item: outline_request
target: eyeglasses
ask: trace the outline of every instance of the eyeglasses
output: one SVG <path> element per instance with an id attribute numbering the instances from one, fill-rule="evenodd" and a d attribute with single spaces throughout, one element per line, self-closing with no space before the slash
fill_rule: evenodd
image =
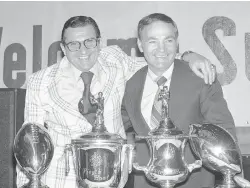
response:
<path id="1" fill-rule="evenodd" d="M 79 41 L 73 41 L 66 44 L 64 41 L 64 45 L 66 45 L 69 50 L 69 51 L 74 52 L 79 51 L 81 48 L 82 42 L 87 49 L 92 49 L 96 47 L 98 42 L 99 42 L 99 38 L 89 38 L 91 39 L 87 39 L 81 42 Z"/>

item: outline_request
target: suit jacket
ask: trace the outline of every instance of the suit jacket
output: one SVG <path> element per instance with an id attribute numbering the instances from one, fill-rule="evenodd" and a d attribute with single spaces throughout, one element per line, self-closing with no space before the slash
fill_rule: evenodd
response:
<path id="1" fill-rule="evenodd" d="M 51 188 L 76 188 L 75 172 L 72 160 L 70 156 L 70 172 L 68 176 L 65 176 L 65 160 L 64 151 L 65 145 L 71 143 L 71 139 L 77 138 L 79 136 L 92 130 L 91 124 L 79 113 L 77 104 L 82 95 L 82 91 L 77 88 L 75 79 L 70 68 L 70 64 L 65 56 L 61 61 L 53 65 L 31 75 L 27 84 L 27 88 L 25 106 L 25 123 L 30 122 L 42 125 L 47 124 L 48 131 L 54 143 L 55 149 L 52 161 L 48 169 L 41 180 Z M 121 115 L 121 104 L 126 82 L 127 76 L 137 68 L 133 65 L 133 61 L 119 48 L 115 46 L 110 46 L 102 49 L 99 55 L 97 64 L 101 70 L 99 75 L 101 84 L 100 88 L 94 88 L 103 92 L 105 108 L 104 111 L 104 122 L 109 132 L 117 133 L 124 137 L 126 136 L 123 126 Z M 28 181 L 24 174 L 17 168 L 17 181 L 18 187 Z"/>
<path id="2" fill-rule="evenodd" d="M 232 116 L 228 109 L 227 104 L 224 98 L 221 86 L 217 80 L 211 85 L 206 85 L 203 80 L 196 76 L 190 69 L 187 63 L 175 59 L 174 67 L 171 79 L 170 88 L 169 115 L 171 119 L 177 127 L 181 129 L 184 133 L 188 133 L 189 125 L 196 123 L 200 124 L 205 123 L 211 123 L 221 125 L 229 131 L 235 136 L 235 128 Z M 146 77 L 148 70 L 147 66 L 136 72 L 134 76 L 127 82 L 122 106 L 122 112 L 124 125 L 127 130 L 132 128 L 135 133 L 139 135 L 147 135 L 150 130 L 141 112 L 141 101 Z M 197 188 L 209 186 L 214 186 L 214 175 L 204 168 L 202 168 L 192 173 L 186 181 L 176 186 L 178 187 L 193 188 Z M 136 162 L 142 165 L 146 165 L 149 160 L 149 152 L 145 141 L 136 144 Z M 135 175 L 135 188 L 141 188 L 152 187 L 153 185 L 146 181 L 143 174 Z M 195 157 L 192 153 L 189 145 L 186 144 L 185 159 L 189 164 L 194 161 Z"/>

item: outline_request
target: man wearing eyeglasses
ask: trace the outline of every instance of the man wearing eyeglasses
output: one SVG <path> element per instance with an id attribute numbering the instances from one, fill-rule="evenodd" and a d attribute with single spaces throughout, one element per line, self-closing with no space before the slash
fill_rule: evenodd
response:
<path id="1" fill-rule="evenodd" d="M 109 46 L 101 49 L 100 44 L 101 35 L 97 24 L 92 18 L 84 16 L 78 16 L 70 18 L 65 24 L 62 31 L 61 44 L 61 48 L 65 56 L 60 62 L 35 73 L 31 75 L 28 81 L 27 86 L 25 106 L 25 120 L 24 124 L 31 122 L 40 125 L 45 125 L 53 141 L 55 149 L 53 158 L 49 167 L 42 177 L 42 181 L 51 188 L 77 188 L 76 177 L 72 157 L 69 158 L 70 170 L 67 176 L 65 174 L 65 145 L 71 143 L 71 140 L 92 130 L 92 125 L 95 114 L 95 110 L 88 98 L 86 102 L 90 107 L 85 108 L 83 100 L 83 96 L 87 95 L 96 97 L 100 91 L 103 93 L 104 101 L 104 122 L 108 132 L 116 133 L 125 138 L 126 138 L 121 116 L 121 104 L 126 82 L 137 70 L 146 65 L 142 63 L 137 62 L 127 55 L 118 46 Z M 191 61 L 190 66 L 192 70 L 204 77 L 205 82 L 213 82 L 215 73 L 211 70 L 209 61 L 208 63 L 204 57 L 194 53 L 185 55 L 186 60 Z M 20 187 L 28 181 L 25 175 L 17 168 L 17 187 Z M 84 106 L 82 114 L 79 111 L 79 106 Z M 126 181 L 126 177 L 119 186 L 123 187 Z"/>

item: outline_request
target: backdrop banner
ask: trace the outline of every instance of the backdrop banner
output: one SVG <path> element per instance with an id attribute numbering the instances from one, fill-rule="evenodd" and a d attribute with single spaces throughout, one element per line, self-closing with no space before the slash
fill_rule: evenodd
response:
<path id="1" fill-rule="evenodd" d="M 138 22 L 141 18 L 151 13 L 160 12 L 172 17 L 177 24 L 179 31 L 179 45 L 180 52 L 191 50 L 201 54 L 209 59 L 212 63 L 216 65 L 219 80 L 223 87 L 224 96 L 232 113 L 235 120 L 236 126 L 249 126 L 250 118 L 250 82 L 250 21 L 247 19 L 250 18 L 250 2 L 187 2 L 154 2 L 156 1 L 136 2 L 131 1 L 125 2 L 106 2 L 102 1 L 98 2 L 45 2 L 0 2 L 0 88 L 26 88 L 25 84 L 30 74 L 55 63 L 61 59 L 60 43 L 61 31 L 66 20 L 73 16 L 80 15 L 90 16 L 96 20 L 100 28 L 102 37 L 102 45 L 119 45 L 128 55 L 137 57 L 139 61 L 143 59 L 138 51 L 136 41 L 136 30 Z"/>

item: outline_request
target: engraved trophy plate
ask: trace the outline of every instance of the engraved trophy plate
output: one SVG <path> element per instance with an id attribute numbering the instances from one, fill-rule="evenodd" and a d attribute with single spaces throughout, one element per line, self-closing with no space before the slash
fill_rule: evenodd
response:
<path id="1" fill-rule="evenodd" d="M 192 164 L 187 164 L 184 160 L 184 150 L 189 136 L 185 134 L 175 126 L 169 117 L 169 113 L 168 112 L 169 108 L 168 103 L 170 96 L 167 86 L 164 86 L 159 94 L 159 98 L 162 102 L 162 111 L 160 125 L 155 129 L 149 132 L 148 136 L 136 136 L 136 138 L 141 139 L 146 139 L 147 143 L 149 146 L 151 156 L 147 166 L 140 166 L 136 163 L 133 164 L 133 167 L 137 170 L 145 171 L 144 172 L 147 179 L 157 184 L 163 188 L 172 188 L 177 184 L 181 182 L 185 181 L 189 174 L 196 168 L 200 168 L 202 164 L 201 160 L 197 160 Z"/>
<path id="2" fill-rule="evenodd" d="M 80 173 L 83 178 L 93 182 L 104 182 L 110 180 L 114 173 L 113 171 L 114 167 L 114 163 L 115 155 L 111 150 L 104 148 L 94 148 L 92 149 L 82 150 L 80 151 L 79 160 L 84 160 L 81 167 L 80 168 Z"/>
<path id="3" fill-rule="evenodd" d="M 125 143 L 127 142 L 117 134 L 108 133 L 105 127 L 103 114 L 104 108 L 104 99 L 101 92 L 100 92 L 96 100 L 92 95 L 91 101 L 93 105 L 97 104 L 96 119 L 91 132 L 83 135 L 78 138 L 71 140 L 71 144 L 67 145 L 66 150 L 66 159 L 67 165 L 66 173 L 70 172 L 69 171 L 68 158 L 68 153 L 72 151 L 74 166 L 75 170 L 79 187 L 83 188 L 94 187 L 112 187 L 116 188 L 119 184 L 121 179 L 121 173 L 122 165 L 121 156 L 128 152 L 131 169 L 132 169 L 132 156 L 133 146 Z M 81 112 L 84 110 L 80 109 L 78 110 Z"/>
<path id="4" fill-rule="evenodd" d="M 35 124 L 28 123 L 22 126 L 22 127 L 18 132 L 15 138 L 13 151 L 18 164 L 27 176 L 30 178 L 30 182 L 21 188 L 48 188 L 48 186 L 42 184 L 40 180 L 40 175 L 44 173 L 47 169 L 52 159 L 54 152 L 54 147 L 51 139 L 49 135 L 43 126 L 39 126 Z"/>
<path id="5" fill-rule="evenodd" d="M 191 137 L 190 141 L 191 147 L 195 154 L 202 159 L 203 165 L 212 170 L 222 173 L 223 181 L 219 184 L 214 187 L 233 188 L 238 187 L 237 184 L 243 187 L 250 187 L 250 183 L 239 175 L 235 175 L 242 171 L 241 166 L 241 155 L 239 147 L 236 141 L 230 133 L 225 129 L 217 125 L 211 124 L 202 124 L 204 125 L 196 124 L 192 124 L 190 127 L 190 133 Z"/>
<path id="6" fill-rule="evenodd" d="M 83 144 L 73 144 L 73 153 L 77 154 L 79 155 L 75 155 L 74 165 L 77 170 L 76 175 L 77 173 L 77 178 L 78 184 L 82 187 L 117 187 L 120 181 L 121 175 L 121 161 L 120 157 L 122 149 L 122 145 L 118 146 L 115 144 L 96 144 L 90 143 L 92 144 L 81 143 Z"/>

